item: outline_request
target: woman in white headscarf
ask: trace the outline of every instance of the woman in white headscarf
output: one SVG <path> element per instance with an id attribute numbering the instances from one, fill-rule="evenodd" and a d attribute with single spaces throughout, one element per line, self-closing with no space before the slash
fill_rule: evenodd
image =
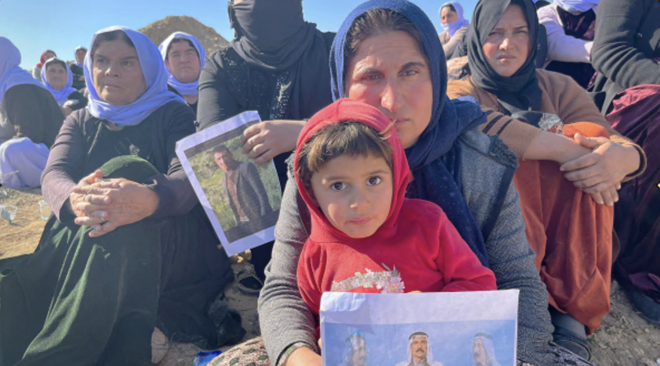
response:
<path id="1" fill-rule="evenodd" d="M 53 96 L 61 107 L 63 112 L 66 117 L 76 110 L 84 108 L 87 104 L 88 100 L 84 95 L 72 87 L 73 79 L 73 74 L 65 62 L 56 58 L 51 58 L 45 62 L 41 72 L 41 79 L 44 86 Z"/>
<path id="2" fill-rule="evenodd" d="M 9 188 L 16 188 L 39 187 L 41 174 L 45 168 L 51 146 L 54 142 L 64 117 L 53 96 L 36 80 L 26 71 L 20 68 L 21 58 L 20 52 L 9 39 L 0 36 L 0 184 Z"/>
<path id="3" fill-rule="evenodd" d="M 474 360 L 474 366 L 500 366 L 499 362 L 497 361 L 494 344 L 493 340 L 491 335 L 486 333 L 477 333 L 473 340 L 472 352 L 472 356 Z"/>
<path id="4" fill-rule="evenodd" d="M 539 21 L 547 29 L 547 53 L 545 67 L 548 70 L 557 72 L 571 76 L 582 88 L 587 88 L 595 72 L 591 64 L 591 52 L 595 31 L 596 12 L 599 0 L 556 0 L 551 4 L 537 10 Z"/>
<path id="5" fill-rule="evenodd" d="M 469 22 L 464 19 L 464 12 L 462 6 L 457 2 L 447 2 L 440 7 L 439 14 L 441 22 L 444 32 L 440 33 L 439 36 L 441 42 L 447 59 L 451 58 L 459 43 L 464 38 L 469 26 Z"/>

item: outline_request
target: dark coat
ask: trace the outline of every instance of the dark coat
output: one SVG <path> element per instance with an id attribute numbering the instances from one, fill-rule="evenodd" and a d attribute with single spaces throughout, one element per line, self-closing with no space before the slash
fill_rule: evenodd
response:
<path id="1" fill-rule="evenodd" d="M 615 96 L 625 89 L 644 84 L 660 84 L 660 66 L 652 60 L 654 56 L 658 56 L 658 51 L 660 40 L 660 2 L 656 0 L 602 0 L 599 4 L 597 12 L 595 35 L 592 51 L 592 63 L 598 74 L 593 85 L 590 90 L 592 98 L 605 116 Z"/>
<path id="2" fill-rule="evenodd" d="M 233 173 L 230 179 L 225 172 L 224 186 L 225 190 L 229 193 L 227 180 L 231 179 L 234 181 L 236 189 L 236 195 L 241 208 L 251 222 L 273 211 L 269 203 L 267 193 L 258 173 L 256 166 L 248 162 L 242 162 Z M 238 224 L 240 221 L 240 215 L 232 197 L 229 195 L 229 202 Z"/>

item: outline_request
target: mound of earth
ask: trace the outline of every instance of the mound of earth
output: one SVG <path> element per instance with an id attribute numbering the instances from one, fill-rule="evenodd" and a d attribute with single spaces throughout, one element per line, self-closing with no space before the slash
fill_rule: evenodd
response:
<path id="1" fill-rule="evenodd" d="M 229 42 L 225 39 L 212 28 L 204 25 L 193 17 L 185 16 L 168 16 L 165 18 L 154 22 L 138 30 L 149 37 L 156 45 L 160 45 L 169 35 L 177 31 L 188 33 L 194 36 L 199 40 L 206 51 L 207 55 L 211 55 L 221 49 L 229 46 Z"/>

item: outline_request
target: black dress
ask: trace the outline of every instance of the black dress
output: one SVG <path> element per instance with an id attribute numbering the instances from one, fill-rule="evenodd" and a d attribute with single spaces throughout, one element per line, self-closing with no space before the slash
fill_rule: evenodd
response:
<path id="1" fill-rule="evenodd" d="M 105 122 L 91 116 L 86 109 L 75 112 L 67 119 L 51 150 L 51 155 L 42 179 L 44 197 L 55 213 L 48 222 L 36 251 L 32 254 L 0 261 L 0 365 L 14 365 L 20 360 L 22 365 L 44 364 L 151 365 L 151 334 L 157 325 L 168 336 L 180 341 L 193 341 L 203 347 L 216 347 L 228 341 L 239 341 L 243 334 L 239 321 L 225 311 L 213 319 L 208 313 L 208 306 L 233 277 L 228 258 L 217 246 L 218 240 L 197 200 L 175 153 L 175 142 L 194 132 L 193 115 L 187 105 L 171 101 L 157 110 L 138 125 L 115 131 L 108 130 Z M 148 185 L 160 198 L 159 206 L 152 216 L 130 225 L 126 225 L 98 238 L 89 238 L 90 227 L 75 225 L 72 213 L 65 208 L 72 187 L 82 178 L 99 168 L 109 177 L 121 177 Z"/>
<path id="2" fill-rule="evenodd" d="M 298 80 L 298 64 L 281 71 L 271 71 L 249 64 L 239 56 L 231 46 L 218 52 L 208 59 L 201 73 L 199 86 L 198 129 L 204 129 L 245 111 L 256 110 L 263 121 L 280 119 L 301 120 L 310 118 L 318 111 L 332 103 L 329 69 L 327 65 L 313 78 L 306 80 Z M 263 278 L 263 272 L 271 256 L 272 242 L 252 249 L 252 262 L 258 275 Z M 287 165 L 285 161 L 291 153 L 287 152 L 274 157 L 274 161 L 281 187 L 284 188 L 287 180 Z M 317 31 L 320 36 L 319 40 L 324 43 L 323 51 L 326 54 L 317 56 L 327 60 L 335 33 L 324 33 Z"/>

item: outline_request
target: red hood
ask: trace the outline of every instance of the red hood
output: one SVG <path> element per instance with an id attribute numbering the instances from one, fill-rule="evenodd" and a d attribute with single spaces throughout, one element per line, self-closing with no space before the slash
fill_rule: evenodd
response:
<path id="1" fill-rule="evenodd" d="M 349 121 L 361 122 L 381 132 L 385 131 L 392 122 L 379 110 L 367 104 L 347 99 L 340 99 L 322 110 L 315 114 L 302 130 L 298 140 L 295 152 L 295 161 L 294 165 L 296 182 L 299 191 L 310 210 L 312 218 L 312 232 L 309 239 L 319 242 L 345 242 L 354 240 L 333 226 L 314 202 L 302 183 L 298 174 L 299 162 L 299 155 L 304 144 L 317 132 L 324 127 L 331 124 Z M 385 222 L 373 236 L 361 240 L 368 240 L 378 236 L 389 237 L 392 231 L 396 229 L 397 219 L 405 198 L 405 193 L 409 179 L 409 168 L 405 153 L 394 127 L 391 127 L 386 136 L 388 142 L 392 148 L 393 160 L 393 195 L 390 211 Z"/>
<path id="2" fill-rule="evenodd" d="M 46 54 L 49 51 L 44 51 L 41 56 L 40 59 L 40 63 L 37 64 L 37 67 L 43 67 L 44 64 L 46 60 L 45 58 Z"/>

